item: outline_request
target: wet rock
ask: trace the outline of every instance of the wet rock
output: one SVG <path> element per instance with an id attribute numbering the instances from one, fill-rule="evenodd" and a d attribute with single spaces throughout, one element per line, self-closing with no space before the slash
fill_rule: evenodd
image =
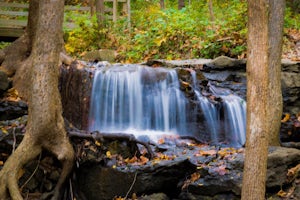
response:
<path id="1" fill-rule="evenodd" d="M 85 194 L 86 198 L 90 200 L 110 200 L 116 196 L 125 196 L 133 184 L 130 197 L 132 193 L 141 194 L 150 194 L 154 192 L 162 192 L 170 196 L 176 195 L 181 191 L 177 187 L 178 182 L 185 179 L 187 175 L 196 169 L 196 166 L 192 164 L 185 158 L 176 158 L 178 159 L 162 161 L 156 164 L 150 162 L 146 165 L 141 167 L 127 166 L 123 168 L 107 168 L 95 165 L 86 166 L 82 165 L 79 170 L 78 178 L 81 191 Z"/>

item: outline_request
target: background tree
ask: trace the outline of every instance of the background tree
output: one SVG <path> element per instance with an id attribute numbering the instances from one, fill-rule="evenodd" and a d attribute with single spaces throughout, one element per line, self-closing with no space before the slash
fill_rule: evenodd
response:
<path id="1" fill-rule="evenodd" d="M 161 9 L 165 9 L 165 1 L 164 0 L 160 0 L 160 7 Z"/>
<path id="2" fill-rule="evenodd" d="M 185 3 L 184 0 L 178 0 L 178 10 L 180 10 L 185 7 Z"/>
<path id="3" fill-rule="evenodd" d="M 14 153 L 9 157 L 0 173 L 0 195 L 1 199 L 6 199 L 10 196 L 14 200 L 21 200 L 22 198 L 18 186 L 18 172 L 26 163 L 35 158 L 44 150 L 48 151 L 57 157 L 62 163 L 62 170 L 60 178 L 51 196 L 55 200 L 60 199 L 60 190 L 67 177 L 72 169 L 74 157 L 74 152 L 66 133 L 64 126 L 64 121 L 62 115 L 62 109 L 58 87 L 59 66 L 59 56 L 62 49 L 62 29 L 64 0 L 31 0 L 29 13 L 28 28 L 24 36 L 15 42 L 21 44 L 22 49 L 17 52 L 19 56 L 17 60 L 23 63 L 18 69 L 12 67 L 8 64 L 13 64 L 14 60 L 7 60 L 15 58 L 7 54 L 12 50 L 6 50 L 5 67 L 14 73 L 16 69 L 15 79 L 14 83 L 21 95 L 27 99 L 29 107 L 28 114 L 28 121 L 24 138 Z"/>
<path id="4" fill-rule="evenodd" d="M 261 200 L 265 199 L 265 186 L 267 166 L 267 160 L 269 139 L 273 137 L 274 129 L 276 129 L 280 123 L 280 114 L 282 103 L 280 85 L 280 63 L 281 55 L 283 15 L 284 5 L 284 0 L 262 0 L 256 1 L 252 0 L 248 0 L 248 48 L 247 53 L 248 57 L 247 64 L 247 131 L 246 150 L 242 191 L 242 200 L 250 199 L 257 200 Z"/>

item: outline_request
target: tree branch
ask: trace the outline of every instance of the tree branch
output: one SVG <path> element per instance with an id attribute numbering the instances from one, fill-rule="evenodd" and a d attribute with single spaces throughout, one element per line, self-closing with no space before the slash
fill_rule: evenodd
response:
<path id="1" fill-rule="evenodd" d="M 151 148 L 150 145 L 155 145 L 148 142 L 144 142 L 139 140 L 135 138 L 135 136 L 131 134 L 119 133 L 101 133 L 98 131 L 91 132 L 83 131 L 75 130 L 77 131 L 71 130 L 73 131 L 68 131 L 68 134 L 70 138 L 75 138 L 93 140 L 98 140 L 102 141 L 106 139 L 111 140 L 120 140 L 130 142 L 132 142 L 143 145 L 147 150 L 149 154 L 150 159 L 154 157 L 154 153 Z"/>

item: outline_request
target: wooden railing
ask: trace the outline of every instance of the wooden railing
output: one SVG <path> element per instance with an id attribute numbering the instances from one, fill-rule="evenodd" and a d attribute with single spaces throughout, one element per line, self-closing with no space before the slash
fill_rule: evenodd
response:
<path id="1" fill-rule="evenodd" d="M 27 24 L 28 11 L 29 5 L 24 3 L 15 3 L 1 2 L 0 0 L 0 37 L 18 37 L 23 34 Z M 130 0 L 104 0 L 104 2 L 112 2 L 113 5 L 112 8 L 108 7 L 105 8 L 102 14 L 106 16 L 104 18 L 111 19 L 115 22 L 118 18 L 118 3 L 122 3 L 122 13 L 127 15 L 128 21 L 130 21 Z M 86 13 L 90 12 L 92 15 L 95 8 L 91 7 L 67 6 L 65 6 L 65 12 L 71 12 Z M 75 22 L 66 21 L 65 19 L 64 26 L 68 28 L 73 28 L 77 26 L 73 23 Z"/>

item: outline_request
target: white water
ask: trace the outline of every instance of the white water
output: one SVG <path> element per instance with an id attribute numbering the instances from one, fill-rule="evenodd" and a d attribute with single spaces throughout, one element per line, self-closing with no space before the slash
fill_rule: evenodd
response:
<path id="1" fill-rule="evenodd" d="M 139 135 L 156 135 L 155 131 L 161 134 L 162 132 L 170 134 L 184 132 L 186 125 L 186 100 L 179 88 L 179 84 L 176 71 L 162 68 L 153 68 L 136 65 L 121 66 L 105 67 L 98 70 L 95 75 L 91 101 L 90 120 L 90 131 L 97 130 L 104 132 L 126 132 L 135 133 Z"/>
<path id="2" fill-rule="evenodd" d="M 113 132 L 132 133 L 138 136 L 146 135 L 150 138 L 155 140 L 163 134 L 172 134 L 191 135 L 190 125 L 187 119 L 187 115 L 192 115 L 193 111 L 187 109 L 187 100 L 180 88 L 176 71 L 172 69 L 160 68 L 153 68 L 137 65 L 123 65 L 121 66 L 103 67 L 98 69 L 95 74 L 92 93 L 90 114 L 89 121 L 89 127 L 90 131 L 98 130 L 101 132 Z M 200 90 L 196 87 L 197 81 L 195 77 L 195 73 L 192 72 L 194 88 L 200 106 L 204 114 L 207 134 L 210 134 L 210 142 L 215 144 L 225 142 L 235 146 L 243 145 L 245 141 L 245 102 L 237 96 L 232 95 L 230 91 L 211 86 L 211 92 L 215 95 L 223 99 L 222 103 L 214 103 L 210 101 L 206 97 L 202 96 Z M 197 138 L 197 129 L 192 134 Z"/>

